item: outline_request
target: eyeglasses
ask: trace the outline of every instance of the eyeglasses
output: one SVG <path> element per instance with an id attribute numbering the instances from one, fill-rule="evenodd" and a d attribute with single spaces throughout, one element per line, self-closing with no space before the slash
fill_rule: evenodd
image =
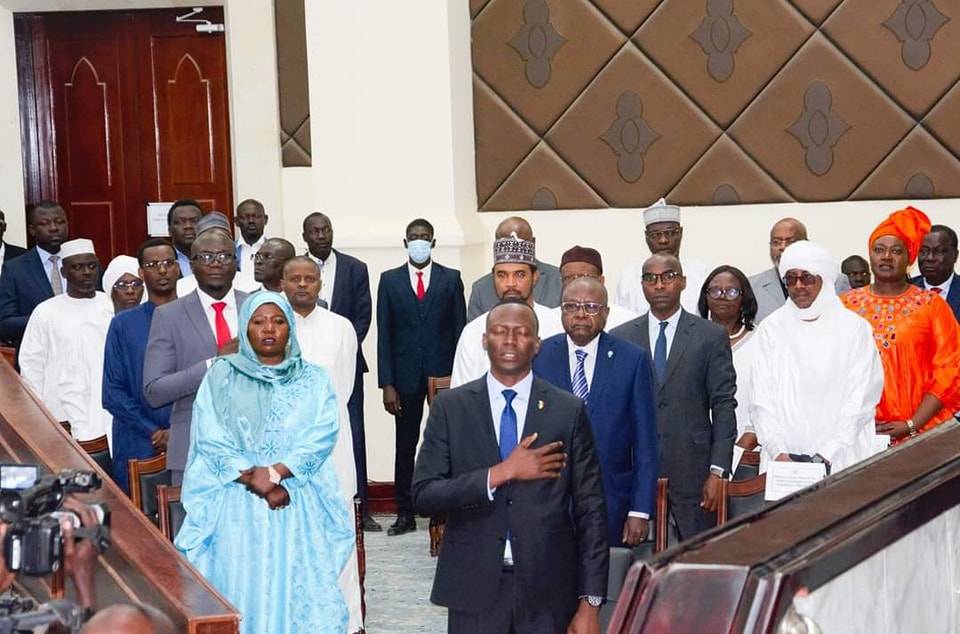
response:
<path id="1" fill-rule="evenodd" d="M 123 281 L 118 281 L 114 283 L 113 288 L 118 290 L 133 289 L 139 289 L 143 288 L 144 284 L 142 280 L 136 279 L 137 280 Z"/>
<path id="2" fill-rule="evenodd" d="M 774 238 L 769 241 L 769 246 L 774 247 L 786 247 L 801 240 L 799 238 Z"/>
<path id="3" fill-rule="evenodd" d="M 643 283 L 648 286 L 655 286 L 658 282 L 662 282 L 664 284 L 670 284 L 676 281 L 682 276 L 680 272 L 672 270 L 668 270 L 658 274 L 656 273 L 643 273 L 641 278 Z"/>
<path id="4" fill-rule="evenodd" d="M 167 259 L 163 260 L 146 262 L 141 265 L 143 268 L 151 270 L 162 267 L 165 268 L 171 268 L 177 264 L 177 260 L 173 259 Z"/>
<path id="5" fill-rule="evenodd" d="M 197 253 L 192 259 L 199 264 L 206 266 L 210 265 L 215 261 L 223 265 L 231 262 L 235 260 L 235 253 L 227 251 L 218 253 L 204 252 Z"/>
<path id="6" fill-rule="evenodd" d="M 278 255 L 268 253 L 264 254 L 259 252 L 253 255 L 253 262 L 262 262 L 274 259 L 277 259 Z"/>
<path id="7" fill-rule="evenodd" d="M 805 272 L 800 275 L 790 274 L 785 275 L 783 279 L 784 284 L 788 287 L 792 287 L 797 285 L 798 281 L 802 283 L 803 286 L 811 286 L 816 283 L 817 276 L 807 272 Z"/>
<path id="8" fill-rule="evenodd" d="M 646 237 L 651 240 L 658 241 L 663 237 L 670 239 L 677 236 L 681 233 L 681 228 L 679 227 L 669 229 L 653 231 L 645 231 Z"/>
<path id="9" fill-rule="evenodd" d="M 592 316 L 599 314 L 607 305 L 595 302 L 564 302 L 560 305 L 563 312 L 572 315 L 577 313 L 582 309 L 585 314 Z"/>
<path id="10" fill-rule="evenodd" d="M 719 299 L 723 298 L 730 301 L 736 300 L 738 298 L 742 295 L 741 289 L 734 287 L 723 288 L 716 286 L 711 286 L 706 291 L 707 296 L 713 299 Z"/>

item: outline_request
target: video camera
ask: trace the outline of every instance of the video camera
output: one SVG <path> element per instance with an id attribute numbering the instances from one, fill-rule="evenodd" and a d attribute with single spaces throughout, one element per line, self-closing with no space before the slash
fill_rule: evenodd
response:
<path id="1" fill-rule="evenodd" d="M 32 576 L 44 576 L 62 568 L 64 554 L 61 521 L 72 521 L 75 539 L 89 538 L 102 554 L 109 546 L 109 509 L 102 503 L 90 505 L 98 517 L 99 525 L 85 528 L 75 513 L 59 510 L 66 495 L 70 493 L 87 493 L 100 488 L 101 480 L 95 472 L 82 470 L 62 470 L 57 474 L 37 478 L 39 468 L 34 465 L 0 465 L 0 521 L 10 524 L 3 543 L 3 550 L 8 570 Z"/>

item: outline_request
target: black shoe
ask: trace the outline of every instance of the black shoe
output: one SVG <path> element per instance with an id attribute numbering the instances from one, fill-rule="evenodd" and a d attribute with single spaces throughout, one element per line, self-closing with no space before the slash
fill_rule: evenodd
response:
<path id="1" fill-rule="evenodd" d="M 381 525 L 368 513 L 364 513 L 362 517 L 362 527 L 363 531 L 368 532 L 380 532 L 383 530 Z"/>
<path id="2" fill-rule="evenodd" d="M 411 517 L 409 518 L 399 518 L 390 526 L 387 532 L 388 536 L 392 536 L 401 535 L 410 532 L 415 531 L 417 528 L 415 519 Z"/>

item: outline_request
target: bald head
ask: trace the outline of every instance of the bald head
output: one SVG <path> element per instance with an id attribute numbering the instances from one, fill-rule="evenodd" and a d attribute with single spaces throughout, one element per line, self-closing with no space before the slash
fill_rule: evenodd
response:
<path id="1" fill-rule="evenodd" d="M 788 217 L 780 220 L 771 228 L 769 245 L 770 253 L 770 257 L 775 266 L 779 267 L 780 258 L 784 250 L 791 244 L 795 242 L 808 239 L 807 230 L 804 224 L 800 221 L 794 218 Z"/>
<path id="2" fill-rule="evenodd" d="M 572 298 L 580 295 L 584 293 L 589 293 L 591 297 L 598 298 L 590 301 L 598 301 L 599 303 L 606 304 L 608 300 L 608 294 L 605 285 L 598 279 L 594 277 L 581 277 L 569 282 L 563 289 L 563 300 L 567 301 L 568 295 Z"/>
<path id="3" fill-rule="evenodd" d="M 497 227 L 495 237 L 497 239 L 508 237 L 515 233 L 518 238 L 528 241 L 535 242 L 535 238 L 530 225 L 524 218 L 515 216 L 504 219 Z"/>
<path id="4" fill-rule="evenodd" d="M 192 244 L 190 252 L 191 258 L 201 251 L 220 250 L 224 247 L 232 247 L 234 243 L 232 237 L 225 231 L 221 229 L 215 228 L 206 231 L 198 235 Z"/>
<path id="5" fill-rule="evenodd" d="M 82 634 L 174 634 L 174 627 L 169 617 L 155 608 L 144 604 L 135 605 L 116 605 L 108 607 L 95 614 L 82 630 Z"/>
<path id="6" fill-rule="evenodd" d="M 644 262 L 643 271 L 647 271 L 648 265 L 652 266 L 661 267 L 665 269 L 673 270 L 683 275 L 682 265 L 677 257 L 670 254 L 664 253 L 653 255 Z"/>

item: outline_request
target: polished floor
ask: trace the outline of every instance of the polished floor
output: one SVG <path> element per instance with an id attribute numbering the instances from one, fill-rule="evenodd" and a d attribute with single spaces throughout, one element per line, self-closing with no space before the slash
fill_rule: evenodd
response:
<path id="1" fill-rule="evenodd" d="M 429 554 L 428 519 L 418 518 L 418 530 L 404 535 L 387 537 L 386 530 L 394 517 L 376 516 L 385 531 L 378 533 L 365 532 L 366 563 L 366 604 L 367 608 L 366 629 L 367 634 L 444 634 L 446 630 L 446 609 L 431 605 L 429 598 L 436 562 Z"/>

